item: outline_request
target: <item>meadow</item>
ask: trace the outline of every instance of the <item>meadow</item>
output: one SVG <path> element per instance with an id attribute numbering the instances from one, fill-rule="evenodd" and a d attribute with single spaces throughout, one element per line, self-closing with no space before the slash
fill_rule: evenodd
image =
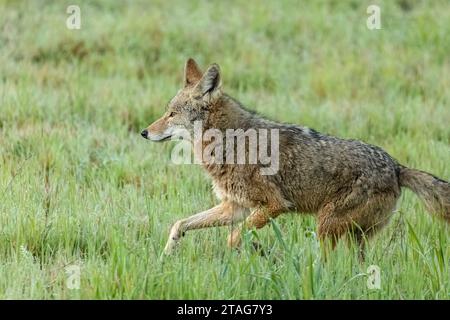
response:
<path id="1" fill-rule="evenodd" d="M 360 263 L 355 249 L 341 242 L 325 263 L 321 258 L 314 217 L 307 215 L 286 215 L 274 220 L 268 228 L 245 233 L 243 249 L 239 252 L 226 248 L 227 227 L 188 232 L 175 255 L 160 259 L 171 223 L 217 204 L 209 179 L 200 166 L 172 164 L 169 155 L 175 143 L 154 144 L 141 138 L 139 132 L 163 113 L 165 106 L 181 86 L 184 63 L 189 56 L 195 58 L 203 68 L 214 61 L 221 66 L 224 90 L 254 111 L 275 120 L 304 125 L 329 134 L 358 139 L 381 146 L 402 164 L 434 173 L 450 181 L 450 4 L 447 0 L 345 1 L 112 1 L 71 1 L 81 8 L 81 30 L 68 30 L 65 1 L 0 1 L 0 299 L 436 299 L 450 299 L 450 226 L 427 213 L 417 197 L 411 191 L 404 191 L 390 225 L 368 244 L 366 262 Z M 381 30 L 368 30 L 366 7 L 377 3 L 381 9 Z M 380 266 L 380 288 L 367 287 L 369 265 Z M 248 245 L 257 237 L 269 254 L 262 257 Z M 79 289 L 74 273 L 79 270 Z"/>

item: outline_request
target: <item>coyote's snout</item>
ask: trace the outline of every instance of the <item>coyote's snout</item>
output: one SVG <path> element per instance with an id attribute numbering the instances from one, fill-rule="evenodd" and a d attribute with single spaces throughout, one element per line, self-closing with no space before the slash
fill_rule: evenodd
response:
<path id="1" fill-rule="evenodd" d="M 144 137 L 154 141 L 168 140 L 180 130 L 193 131 L 197 120 L 203 123 L 202 130 L 215 130 L 224 135 L 217 135 L 214 142 L 219 148 L 211 148 L 203 142 L 199 143 L 201 151 L 206 151 L 214 161 L 203 161 L 202 164 L 212 178 L 214 190 L 221 201 L 217 206 L 176 222 L 171 229 L 165 252 L 170 253 L 181 236 L 189 230 L 217 226 L 235 226 L 228 239 L 229 246 L 239 246 L 241 233 L 242 228 L 261 228 L 280 214 L 290 211 L 316 214 L 318 222 L 318 234 L 321 240 L 330 239 L 333 246 L 342 235 L 351 232 L 362 249 L 365 240 L 386 225 L 392 214 L 403 187 L 409 188 L 422 198 L 428 210 L 450 222 L 450 184 L 428 173 L 408 168 L 400 164 L 381 148 L 354 140 L 345 140 L 319 133 L 315 130 L 304 127 L 273 122 L 246 110 L 240 103 L 223 92 L 219 67 L 214 63 L 203 74 L 193 59 L 189 59 L 185 64 L 184 86 L 170 102 L 164 115 L 141 133 Z M 222 139 L 230 129 L 277 130 L 278 170 L 268 175 L 261 174 L 262 163 L 229 163 L 220 160 L 226 156 L 236 152 L 236 145 Z M 245 144 L 245 156 L 251 155 L 252 143 Z M 276 141 L 268 141 L 273 145 Z"/>

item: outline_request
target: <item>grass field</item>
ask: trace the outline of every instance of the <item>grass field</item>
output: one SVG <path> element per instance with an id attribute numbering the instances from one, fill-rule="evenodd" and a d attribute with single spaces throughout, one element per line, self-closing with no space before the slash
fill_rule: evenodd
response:
<path id="1" fill-rule="evenodd" d="M 314 217 L 285 215 L 263 230 L 245 233 L 244 249 L 239 253 L 226 249 L 227 228 L 188 232 L 175 256 L 159 259 L 172 222 L 212 206 L 218 202 L 211 191 L 210 180 L 198 165 L 176 166 L 169 161 L 174 142 L 154 144 L 141 138 L 139 132 L 162 114 L 165 105 L 181 86 L 184 61 L 191 55 L 204 67 L 214 61 L 221 65 L 224 90 L 254 110 L 274 120 L 302 124 L 330 134 L 359 139 L 381 146 L 405 165 L 429 171 L 449 181 L 450 177 L 450 3 L 446 1 L 405 0 L 393 1 L 176 1 L 0 1 L 0 298 L 39 299 L 163 299 L 168 298 L 205 299 L 450 299 L 450 226 L 427 214 L 416 196 L 405 190 L 391 224 L 369 244 L 366 262 L 359 264 L 356 251 L 342 243 L 323 264 L 315 232 Z M 382 30 L 367 30 L 367 5 L 375 3 L 381 6 Z M 81 30 L 66 29 L 66 6 L 77 3 L 81 9 Z M 381 270 L 381 289 L 367 288 L 367 267 L 376 264 Z M 80 266 L 80 288 L 70 290 L 67 266 Z M 256 236 L 270 253 L 263 258 L 247 246 Z"/>

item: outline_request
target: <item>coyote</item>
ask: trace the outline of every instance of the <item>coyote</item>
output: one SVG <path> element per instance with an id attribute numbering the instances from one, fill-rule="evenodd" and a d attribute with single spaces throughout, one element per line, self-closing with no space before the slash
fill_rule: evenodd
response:
<path id="1" fill-rule="evenodd" d="M 191 58 L 185 63 L 184 86 L 169 103 L 163 116 L 140 133 L 144 138 L 154 141 L 165 141 L 171 138 L 179 128 L 193 131 L 194 121 L 202 121 L 204 130 L 213 129 L 224 132 L 228 129 L 257 129 L 262 128 L 279 131 L 279 170 L 272 175 L 263 175 L 260 171 L 261 164 L 240 164 L 201 162 L 212 179 L 214 190 L 221 202 L 217 206 L 176 222 L 172 227 L 164 252 L 170 254 L 187 230 L 229 225 L 233 226 L 227 242 L 230 247 L 239 247 L 242 229 L 263 227 L 282 213 L 291 212 L 311 213 L 316 215 L 318 222 L 318 238 L 334 248 L 338 239 L 345 234 L 350 234 L 357 243 L 363 255 L 365 240 L 385 226 L 392 215 L 403 186 L 411 189 L 423 200 L 428 210 L 450 223 L 450 184 L 431 174 L 401 165 L 381 148 L 355 140 L 346 140 L 320 133 L 307 127 L 279 123 L 267 120 L 246 109 L 236 100 L 223 92 L 219 66 L 215 64 L 210 65 L 206 72 L 202 73 L 195 61 Z M 217 141 L 223 144 L 225 154 L 231 151 L 224 141 Z M 206 147 L 202 142 L 200 149 Z"/>

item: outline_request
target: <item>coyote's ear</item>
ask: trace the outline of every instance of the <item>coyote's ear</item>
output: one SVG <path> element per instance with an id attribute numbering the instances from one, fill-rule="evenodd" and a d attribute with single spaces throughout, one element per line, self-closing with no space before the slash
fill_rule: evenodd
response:
<path id="1" fill-rule="evenodd" d="M 200 81 L 199 82 L 196 86 L 197 91 L 202 95 L 200 96 L 204 96 L 209 93 L 210 95 L 211 96 L 221 88 L 221 84 L 220 69 L 218 65 L 216 64 L 212 64 L 204 74 Z"/>
<path id="2" fill-rule="evenodd" d="M 193 85 L 197 83 L 201 78 L 202 77 L 202 73 L 200 69 L 194 59 L 190 58 L 186 61 L 185 65 L 184 76 L 184 85 L 187 86 Z"/>

